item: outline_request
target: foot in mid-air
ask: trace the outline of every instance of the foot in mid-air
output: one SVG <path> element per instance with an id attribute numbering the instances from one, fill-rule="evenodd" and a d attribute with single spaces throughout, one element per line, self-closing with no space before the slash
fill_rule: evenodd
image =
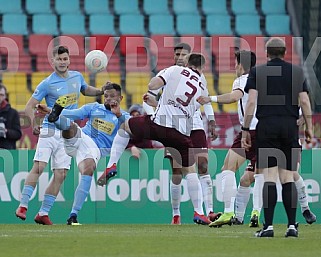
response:
<path id="1" fill-rule="evenodd" d="M 259 224 L 260 212 L 257 210 L 253 210 L 251 214 L 251 217 L 249 227 L 259 227 L 260 223 Z"/>
<path id="2" fill-rule="evenodd" d="M 311 224 L 317 221 L 315 220 L 317 219 L 315 214 L 312 212 L 310 212 L 312 211 L 308 209 L 306 210 L 302 213 L 302 214 L 308 224 Z"/>
<path id="3" fill-rule="evenodd" d="M 234 212 L 227 212 L 229 213 L 224 213 L 215 221 L 210 223 L 209 226 L 210 227 L 221 227 L 223 225 L 232 225 L 234 222 L 235 216 Z"/>
<path id="4" fill-rule="evenodd" d="M 25 207 L 19 206 L 16 210 L 15 214 L 16 216 L 17 217 L 21 219 L 21 220 L 25 220 L 26 218 L 27 208 Z"/>
<path id="5" fill-rule="evenodd" d="M 57 121 L 62 111 L 66 105 L 67 103 L 67 97 L 65 96 L 60 96 L 56 101 L 48 117 L 48 121 L 50 122 L 54 122 Z"/>
<path id="6" fill-rule="evenodd" d="M 100 177 L 97 181 L 97 183 L 99 186 L 103 186 L 106 185 L 109 179 L 117 175 L 117 169 L 116 164 L 114 164 L 110 167 L 108 169 L 107 167 L 105 171 Z"/>

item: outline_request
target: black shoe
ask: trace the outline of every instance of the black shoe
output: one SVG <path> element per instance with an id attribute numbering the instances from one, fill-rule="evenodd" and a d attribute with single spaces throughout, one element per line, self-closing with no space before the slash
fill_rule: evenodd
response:
<path id="1" fill-rule="evenodd" d="M 80 225 L 82 224 L 78 223 L 77 219 L 77 215 L 71 215 L 67 221 L 67 225 Z"/>
<path id="2" fill-rule="evenodd" d="M 285 237 L 298 237 L 298 223 L 295 223 L 295 225 L 290 225 L 287 230 L 285 234 Z"/>
<path id="3" fill-rule="evenodd" d="M 236 217 L 233 221 L 233 225 L 243 225 L 244 223 L 244 221 L 240 222 L 242 221 L 239 221 Z"/>
<path id="4" fill-rule="evenodd" d="M 257 237 L 274 237 L 274 235 L 273 226 L 268 226 L 265 230 L 264 228 L 256 232 L 255 235 Z"/>
<path id="5" fill-rule="evenodd" d="M 66 96 L 62 96 L 57 99 L 53 107 L 51 112 L 48 117 L 48 121 L 50 122 L 54 122 L 57 121 L 62 111 L 66 105 L 67 103 L 67 98 Z"/>
<path id="6" fill-rule="evenodd" d="M 313 213 L 308 209 L 309 210 L 305 210 L 302 214 L 308 224 L 312 224 L 312 223 L 316 222 L 316 215 Z"/>
<path id="7" fill-rule="evenodd" d="M 259 227 L 259 217 L 257 215 L 253 215 L 250 220 L 249 228 L 250 227 Z"/>

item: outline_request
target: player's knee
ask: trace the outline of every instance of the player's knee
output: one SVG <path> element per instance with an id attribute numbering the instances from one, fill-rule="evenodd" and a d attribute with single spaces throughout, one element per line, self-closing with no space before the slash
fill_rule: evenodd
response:
<path id="1" fill-rule="evenodd" d="M 203 161 L 198 161 L 197 165 L 198 167 L 198 173 L 201 175 L 206 175 L 208 171 L 208 164 L 207 160 L 201 160 Z"/>

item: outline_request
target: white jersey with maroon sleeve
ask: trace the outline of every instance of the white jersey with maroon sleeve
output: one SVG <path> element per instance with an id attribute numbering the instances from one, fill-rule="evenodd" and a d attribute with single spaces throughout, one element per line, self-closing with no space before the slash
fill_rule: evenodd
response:
<path id="1" fill-rule="evenodd" d="M 248 74 L 244 74 L 246 75 L 242 75 L 234 80 L 232 90 L 239 90 L 243 93 L 243 97 L 238 101 L 238 115 L 240 124 L 243 126 L 244 120 L 244 115 L 246 106 L 248 99 L 248 93 L 247 95 L 244 91 L 244 87 L 245 88 L 248 76 Z M 258 122 L 258 121 L 256 117 L 255 118 L 256 108 L 255 109 L 254 116 L 252 120 L 249 128 L 251 129 L 249 130 L 255 130 Z"/>
<path id="2" fill-rule="evenodd" d="M 164 81 L 163 92 L 159 100 L 155 113 L 152 118 L 156 124 L 170 128 L 174 128 L 183 134 L 189 136 L 193 125 L 193 118 L 200 105 L 196 100 L 198 96 L 208 96 L 208 91 L 201 81 L 201 75 L 195 70 L 186 67 L 176 66 L 171 66 L 158 76 Z"/>
<path id="3" fill-rule="evenodd" d="M 197 109 L 193 117 L 193 121 L 192 130 L 204 130 L 204 123 L 203 125 L 202 115 L 200 109 Z M 207 82 L 205 77 L 204 74 L 201 74 L 201 80 L 200 80 L 203 86 L 207 88 Z M 166 68 L 162 70 L 155 76 L 160 76 L 168 69 Z M 157 93 L 161 90 L 160 89 L 157 91 L 153 91 L 154 94 L 159 94 Z"/>

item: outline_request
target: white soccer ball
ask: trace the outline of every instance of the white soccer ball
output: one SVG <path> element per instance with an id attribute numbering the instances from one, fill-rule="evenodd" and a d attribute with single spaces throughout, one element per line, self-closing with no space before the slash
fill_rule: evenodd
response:
<path id="1" fill-rule="evenodd" d="M 85 60 L 85 64 L 87 68 L 90 72 L 95 73 L 100 72 L 106 69 L 108 63 L 108 59 L 105 53 L 100 50 L 92 50 L 86 55 Z"/>

